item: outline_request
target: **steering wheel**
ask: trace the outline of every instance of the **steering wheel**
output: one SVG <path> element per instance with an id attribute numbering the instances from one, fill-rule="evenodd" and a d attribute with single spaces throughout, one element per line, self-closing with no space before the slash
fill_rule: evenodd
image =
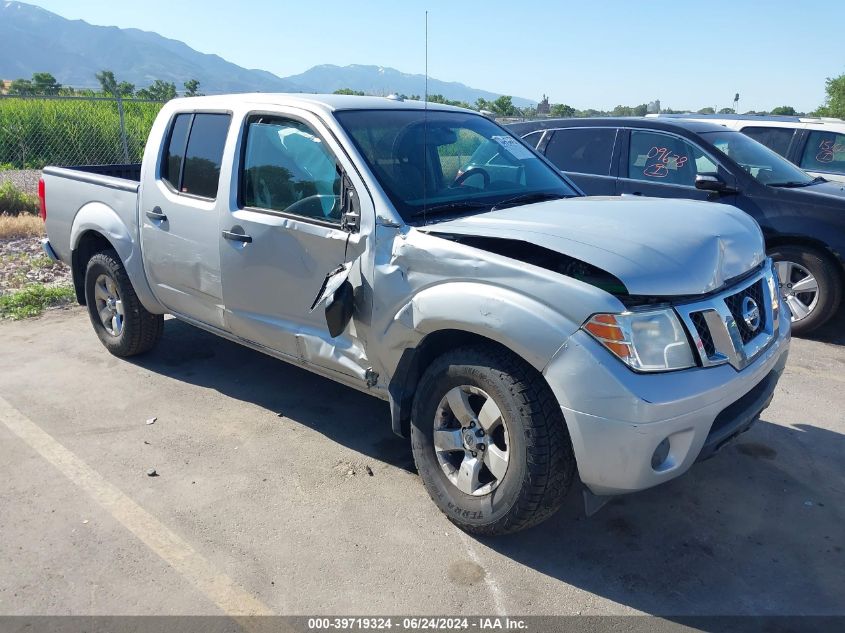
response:
<path id="1" fill-rule="evenodd" d="M 485 189 L 489 187 L 491 180 L 489 173 L 482 168 L 475 166 L 456 176 L 452 184 L 452 187 L 463 185 L 464 181 L 473 176 L 477 175 L 481 175 L 483 179 L 483 188 Z"/>

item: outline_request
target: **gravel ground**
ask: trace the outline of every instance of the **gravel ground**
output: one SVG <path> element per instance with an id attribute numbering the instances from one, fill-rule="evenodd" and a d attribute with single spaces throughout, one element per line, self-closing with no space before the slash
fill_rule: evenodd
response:
<path id="1" fill-rule="evenodd" d="M 0 295 L 16 290 L 33 283 L 40 283 L 52 285 L 71 283 L 71 276 L 69 268 L 63 264 L 54 262 L 45 255 L 42 250 L 39 237 L 0 239 Z"/>
<path id="2" fill-rule="evenodd" d="M 0 185 L 5 181 L 10 181 L 19 189 L 29 194 L 37 195 L 38 191 L 38 183 L 41 176 L 41 170 L 15 170 L 11 171 L 0 171 Z"/>

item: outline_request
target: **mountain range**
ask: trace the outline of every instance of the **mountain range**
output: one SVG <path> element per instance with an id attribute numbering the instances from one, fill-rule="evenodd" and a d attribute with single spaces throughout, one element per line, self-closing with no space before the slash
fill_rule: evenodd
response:
<path id="1" fill-rule="evenodd" d="M 119 81 L 127 81 L 139 88 L 147 86 L 157 79 L 173 82 L 179 90 L 187 79 L 198 79 L 204 93 L 249 92 L 311 92 L 326 93 L 345 88 L 376 94 L 402 93 L 422 95 L 425 90 L 425 75 L 403 73 L 393 68 L 371 65 L 319 65 L 292 77 L 279 77 L 265 70 L 243 68 L 216 55 L 198 52 L 181 41 L 166 38 L 156 33 L 134 29 L 92 25 L 82 20 L 70 20 L 36 6 L 15 1 L 0 0 L 0 79 L 30 78 L 34 72 L 49 72 L 62 84 L 80 88 L 98 87 L 95 74 L 104 69 L 112 70 Z M 447 98 L 473 103 L 479 98 L 494 100 L 500 94 L 470 87 L 461 83 L 442 81 L 429 77 L 429 94 L 441 94 Z M 514 96 L 513 103 L 518 106 L 531 105 L 532 101 Z"/>

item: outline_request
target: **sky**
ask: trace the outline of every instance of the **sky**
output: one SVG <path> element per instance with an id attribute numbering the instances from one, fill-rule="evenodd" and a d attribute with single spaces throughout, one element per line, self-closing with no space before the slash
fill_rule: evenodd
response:
<path id="1" fill-rule="evenodd" d="M 429 12 L 428 74 L 435 78 L 538 101 L 546 93 L 552 103 L 566 103 L 577 108 L 611 109 L 616 105 L 635 105 L 659 99 L 663 108 L 688 109 L 731 107 L 735 93 L 740 93 L 739 111 L 769 109 L 788 104 L 800 111 L 812 111 L 824 102 L 824 79 L 845 73 L 845 57 L 840 26 L 845 20 L 845 1 L 817 0 L 810 10 L 794 0 L 724 0 L 660 2 L 595 1 L 591 2 L 488 0 L 481 2 L 394 0 L 320 0 L 316 2 L 274 0 L 29 0 L 33 3 L 70 19 L 83 19 L 92 24 L 138 28 L 183 41 L 200 52 L 213 53 L 244 67 L 265 69 L 282 77 L 299 73 L 317 64 L 370 64 L 393 67 L 411 74 L 425 71 L 425 10 Z"/>

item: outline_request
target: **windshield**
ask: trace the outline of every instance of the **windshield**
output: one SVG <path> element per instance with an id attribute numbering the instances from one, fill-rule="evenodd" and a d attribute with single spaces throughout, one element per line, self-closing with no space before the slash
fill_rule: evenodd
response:
<path id="1" fill-rule="evenodd" d="M 814 179 L 799 168 L 765 146 L 739 132 L 726 130 L 725 131 L 705 132 L 700 134 L 721 152 L 735 161 L 760 183 L 771 186 L 804 186 L 812 183 Z"/>
<path id="2" fill-rule="evenodd" d="M 556 170 L 542 160 L 519 140 L 485 117 L 471 113 L 413 110 L 363 110 L 335 112 L 335 116 L 351 137 L 397 210 L 406 222 L 425 221 L 429 216 L 480 212 L 504 206 L 579 195 Z"/>

